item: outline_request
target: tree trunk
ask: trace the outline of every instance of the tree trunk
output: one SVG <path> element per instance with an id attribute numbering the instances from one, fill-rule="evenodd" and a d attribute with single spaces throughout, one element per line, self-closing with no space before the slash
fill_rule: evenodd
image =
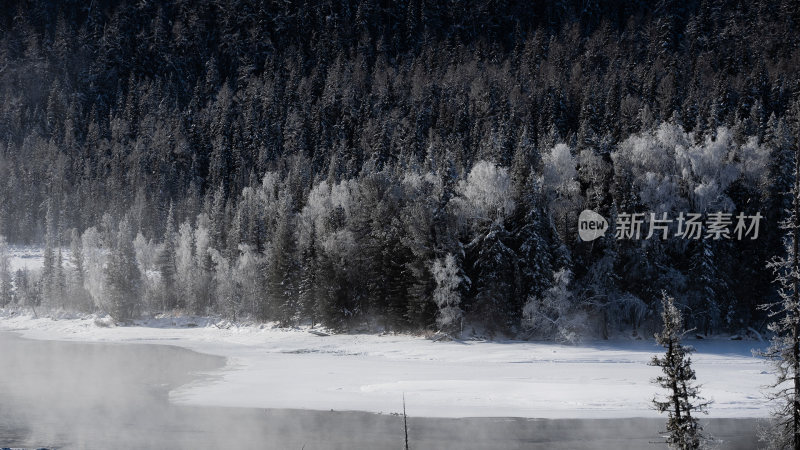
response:
<path id="1" fill-rule="evenodd" d="M 676 422 L 680 424 L 682 421 L 681 415 L 680 400 L 680 395 L 676 379 L 673 376 L 671 382 L 672 394 L 673 392 L 672 399 L 673 401 L 675 418 Z M 674 345 L 673 341 L 671 340 L 668 347 L 668 356 L 670 367 L 675 367 L 676 363 L 673 349 Z"/>

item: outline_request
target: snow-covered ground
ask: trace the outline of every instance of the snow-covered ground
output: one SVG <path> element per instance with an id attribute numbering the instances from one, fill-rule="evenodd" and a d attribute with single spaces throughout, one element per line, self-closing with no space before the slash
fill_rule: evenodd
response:
<path id="1" fill-rule="evenodd" d="M 9 247 L 10 261 L 10 266 L 12 274 L 21 269 L 32 271 L 41 269 L 43 262 L 43 248 L 36 246 L 25 246 L 13 245 Z M 62 258 L 69 258 L 65 255 L 68 250 L 62 250 Z"/>
<path id="2" fill-rule="evenodd" d="M 182 404 L 245 407 L 352 410 L 392 413 L 400 410 L 404 393 L 410 416 L 447 417 L 616 418 L 657 416 L 647 402 L 658 390 L 649 382 L 659 371 L 646 363 L 660 350 L 652 341 L 623 340 L 592 342 L 574 346 L 524 342 L 436 342 L 420 337 L 401 335 L 345 335 L 317 336 L 304 329 L 285 329 L 257 326 L 234 326 L 229 323 L 186 319 L 155 319 L 132 326 L 115 327 L 95 317 L 51 319 L 38 319 L 12 311 L 0 311 L 0 330 L 15 330 L 28 338 L 78 341 L 151 343 L 174 345 L 229 358 L 226 368 L 205 380 L 172 391 L 171 400 Z M 764 360 L 751 356 L 751 349 L 762 346 L 761 342 L 716 339 L 691 341 L 698 351 L 692 359 L 704 396 L 713 400 L 709 417 L 763 417 L 770 411 L 759 389 L 773 379 Z"/>

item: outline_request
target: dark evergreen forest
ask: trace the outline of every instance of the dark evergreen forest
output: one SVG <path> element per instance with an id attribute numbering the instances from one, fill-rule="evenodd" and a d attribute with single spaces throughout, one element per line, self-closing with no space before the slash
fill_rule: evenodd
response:
<path id="1" fill-rule="evenodd" d="M 166 312 L 294 324 L 320 323 L 333 329 L 435 330 L 564 340 L 650 330 L 659 323 L 660 291 L 671 292 L 689 325 L 706 334 L 764 328 L 766 317 L 756 306 L 777 295 L 766 261 L 783 250 L 779 228 L 792 180 L 793 154 L 800 132 L 800 1 L 569 1 L 535 2 L 504 0 L 306 1 L 166 0 L 6 0 L 0 10 L 0 233 L 12 244 L 39 244 L 45 248 L 44 271 L 0 274 L 0 303 L 105 312 L 120 320 Z M 577 216 L 582 209 L 593 209 L 614 223 L 620 213 L 743 213 L 764 215 L 758 239 L 614 239 L 613 233 L 589 243 L 577 237 Z"/>

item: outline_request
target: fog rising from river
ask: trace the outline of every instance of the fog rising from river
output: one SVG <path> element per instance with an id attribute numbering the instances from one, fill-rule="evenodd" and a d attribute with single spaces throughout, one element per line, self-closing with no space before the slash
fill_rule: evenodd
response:
<path id="1" fill-rule="evenodd" d="M 367 413 L 180 406 L 168 403 L 169 391 L 180 385 L 209 376 L 224 366 L 224 359 L 165 345 L 86 343 L 26 340 L 9 333 L 0 334 L 0 447 L 9 446 L 103 449 L 179 448 L 372 449 L 402 449 L 402 417 Z M 663 421 L 650 419 L 605 420 L 453 419 L 432 419 L 411 417 L 408 422 L 412 449 L 633 449 L 662 447 L 650 443 L 659 440 L 658 431 L 663 428 Z M 709 426 L 711 432 L 726 441 L 721 448 L 754 448 L 755 421 L 729 419 L 712 421 Z M 387 410 L 399 409 L 399 405 L 387 405 Z"/>

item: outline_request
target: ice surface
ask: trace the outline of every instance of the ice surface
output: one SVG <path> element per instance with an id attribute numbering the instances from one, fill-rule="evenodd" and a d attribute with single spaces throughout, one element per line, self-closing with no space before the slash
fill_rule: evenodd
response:
<path id="1" fill-rule="evenodd" d="M 437 342 L 409 335 L 366 335 L 352 334 L 317 336 L 302 328 L 284 329 L 271 326 L 241 326 L 205 319 L 181 318 L 150 319 L 132 326 L 114 327 L 94 316 L 63 316 L 58 319 L 34 318 L 24 312 L 7 310 L 0 313 L 0 329 L 17 330 L 26 338 L 86 341 L 159 343 L 178 346 L 229 358 L 225 370 L 206 381 L 172 390 L 171 401 L 183 404 L 329 410 L 355 410 L 390 413 L 399 411 L 403 393 L 411 416 L 446 417 L 616 418 L 657 416 L 648 403 L 658 389 L 649 382 L 659 371 L 646 363 L 660 350 L 652 341 L 619 340 L 591 342 L 573 346 L 546 343 L 465 341 Z M 765 417 L 770 410 L 759 390 L 773 379 L 768 364 L 751 354 L 751 349 L 765 345 L 757 341 L 733 341 L 721 338 L 688 342 L 698 349 L 692 360 L 704 396 L 712 400 L 709 417 Z"/>

